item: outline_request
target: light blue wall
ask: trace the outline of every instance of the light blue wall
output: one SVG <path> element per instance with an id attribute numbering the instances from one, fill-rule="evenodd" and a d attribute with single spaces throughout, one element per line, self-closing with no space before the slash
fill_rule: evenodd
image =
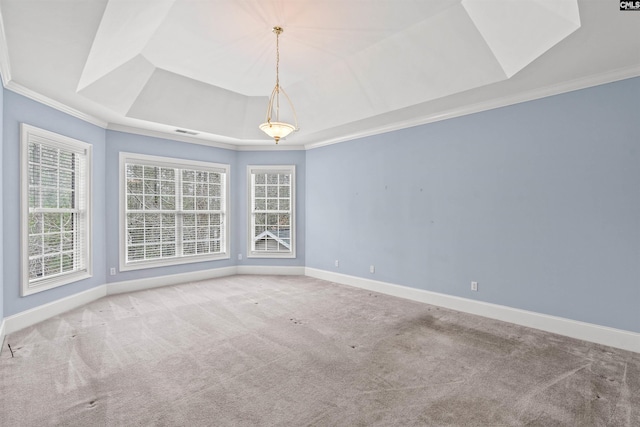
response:
<path id="1" fill-rule="evenodd" d="M 2 226 L 0 316 L 8 316 L 105 283 L 235 265 L 309 266 L 629 330 L 640 331 L 640 196 L 640 126 L 637 120 L 640 79 L 636 78 L 464 117 L 307 151 L 242 152 L 105 130 L 3 89 L 1 174 Z M 118 265 L 118 153 L 124 151 L 225 163 L 232 165 L 232 259 L 120 273 L 109 277 L 107 268 Z M 22 122 L 88 142 L 94 145 L 94 278 L 25 297 L 19 296 L 19 127 Z M 246 166 L 250 164 L 295 164 L 297 168 L 297 208 L 298 258 L 291 260 L 246 259 L 247 205 Z M 480 292 L 473 293 L 468 290 L 471 279 L 480 282 Z M 368 274 L 369 264 L 376 265 L 376 274 Z M 340 259 L 340 268 L 334 268 L 334 259 Z"/>
<path id="2" fill-rule="evenodd" d="M 107 208 L 107 251 L 106 270 L 115 267 L 118 271 L 118 256 L 119 246 L 118 217 L 119 153 L 124 151 L 161 156 L 229 164 L 231 168 L 230 190 L 231 194 L 231 258 L 227 260 L 220 260 L 130 271 L 119 272 L 114 276 L 107 276 L 107 282 L 114 282 L 204 270 L 237 265 L 261 265 L 284 266 L 291 265 L 304 266 L 304 207 L 305 151 L 282 151 L 266 152 L 236 151 L 158 138 L 113 131 L 106 131 L 107 149 L 106 159 L 107 167 L 106 188 Z M 296 259 L 246 259 L 247 233 L 247 195 L 246 166 L 250 164 L 295 164 L 297 168 L 297 199 L 296 208 L 299 220 L 296 225 L 298 250 Z M 243 253 L 243 260 L 238 262 L 237 257 L 239 253 Z"/>
<path id="3" fill-rule="evenodd" d="M 305 204 L 306 169 L 306 152 L 301 150 L 281 151 L 272 151 L 248 152 L 242 151 L 238 153 L 238 161 L 234 176 L 240 190 L 235 199 L 234 209 L 236 216 L 235 233 L 237 245 L 237 252 L 232 252 L 236 257 L 241 252 L 243 260 L 236 261 L 238 265 L 305 266 L 305 219 L 306 215 Z M 247 165 L 296 165 L 295 219 L 296 253 L 296 259 L 273 259 L 247 258 L 248 240 L 247 232 L 248 228 L 248 196 Z M 286 141 L 280 144 L 285 145 Z"/>
<path id="4" fill-rule="evenodd" d="M 203 145 L 113 131 L 106 131 L 107 153 L 106 160 L 107 166 L 106 177 L 107 187 L 106 191 L 107 205 L 107 250 L 106 267 L 108 272 L 112 266 L 118 270 L 119 232 L 119 197 L 118 193 L 119 179 L 119 152 L 128 152 L 191 160 L 205 161 L 230 165 L 232 173 L 235 168 L 237 152 Z M 113 282 L 175 274 L 225 267 L 235 265 L 233 257 L 231 259 L 211 261 L 122 272 L 118 272 L 115 276 L 107 276 L 107 282 Z M 230 183 L 230 191 L 234 198 L 238 190 L 236 182 L 232 179 Z M 232 254 L 236 249 L 236 240 L 232 234 L 231 245 Z M 231 224 L 232 228 L 235 221 L 232 213 Z"/>
<path id="5" fill-rule="evenodd" d="M 3 202 L 6 213 L 2 219 L 4 258 L 4 266 L 12 266 L 3 270 L 3 316 L 8 316 L 76 293 L 105 283 L 189 272 L 237 265 L 237 253 L 243 253 L 243 264 L 254 265 L 304 265 L 304 165 L 305 155 L 304 151 L 252 152 L 241 152 L 165 139 L 105 130 L 74 118 L 10 91 L 6 91 L 4 102 L 7 106 L 2 116 L 4 125 L 2 158 L 3 166 L 2 177 L 4 184 L 3 191 L 8 203 Z M 118 217 L 119 155 L 121 151 L 229 164 L 232 170 L 230 188 L 232 197 L 231 226 L 231 259 L 122 272 L 112 276 L 107 273 L 112 266 L 118 270 Z M 19 237 L 19 127 L 22 122 L 91 143 L 94 150 L 93 181 L 93 242 L 94 276 L 90 279 L 25 297 L 19 297 Z M 297 223 L 298 237 L 298 257 L 292 260 L 246 260 L 246 229 L 247 207 L 246 164 L 296 164 L 298 176 L 297 212 L 300 217 Z"/>
<path id="6" fill-rule="evenodd" d="M 640 333 L 640 120 L 640 77 L 476 114 L 307 151 L 306 266 L 313 267 L 628 330 Z M 479 281 L 479 292 L 470 292 L 470 281 Z M 377 268 L 375 274 L 368 273 L 371 263 Z M 340 268 L 333 267 L 336 259 L 340 259 Z"/>
<path id="7" fill-rule="evenodd" d="M 4 90 L 2 175 L 3 191 L 2 197 L 3 203 L 3 273 L 4 317 L 101 285 L 105 282 L 105 270 L 104 266 L 105 252 L 105 161 L 105 133 L 103 129 L 73 117 L 8 90 Z M 20 123 L 25 123 L 92 144 L 93 148 L 93 225 L 93 277 L 67 285 L 20 298 L 20 235 L 19 231 L 20 217 Z"/>

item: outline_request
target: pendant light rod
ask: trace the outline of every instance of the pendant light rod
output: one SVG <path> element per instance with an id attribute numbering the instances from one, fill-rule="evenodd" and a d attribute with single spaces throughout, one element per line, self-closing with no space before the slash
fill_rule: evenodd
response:
<path id="1" fill-rule="evenodd" d="M 279 77 L 279 63 L 280 59 L 279 44 L 279 38 L 280 34 L 284 31 L 282 27 L 276 26 L 271 30 L 276 34 L 276 84 L 275 88 L 276 92 L 280 92 Z M 278 93 L 276 93 L 276 103 L 277 101 L 276 110 L 276 122 L 277 120 L 279 123 L 280 106 Z"/>
<path id="2" fill-rule="evenodd" d="M 259 126 L 261 130 L 274 139 L 277 145 L 281 138 L 284 138 L 292 132 L 298 130 L 297 114 L 288 95 L 280 85 L 279 80 L 279 63 L 280 59 L 279 44 L 279 36 L 285 30 L 279 26 L 275 26 L 271 31 L 276 34 L 276 83 L 269 99 L 266 115 L 266 121 Z M 284 95 L 292 110 L 295 123 L 294 125 L 284 122 L 280 122 L 280 92 Z M 276 119 L 272 121 L 273 117 Z"/>

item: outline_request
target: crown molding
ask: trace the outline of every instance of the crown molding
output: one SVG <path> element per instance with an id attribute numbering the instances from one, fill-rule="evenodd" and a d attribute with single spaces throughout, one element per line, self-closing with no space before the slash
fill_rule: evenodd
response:
<path id="1" fill-rule="evenodd" d="M 231 150 L 235 150 L 238 148 L 235 145 L 206 139 L 198 138 L 187 135 L 154 130 L 114 123 L 109 123 L 106 128 L 109 130 L 133 134 L 157 138 L 190 143 Z"/>
<path id="2" fill-rule="evenodd" d="M 2 78 L 2 83 L 5 88 L 19 94 L 43 104 L 60 111 L 102 128 L 106 128 L 107 122 L 85 113 L 70 107 L 58 101 L 52 99 L 25 87 L 17 83 L 12 80 L 10 62 L 8 51 L 8 47 L 4 27 L 4 19 L 0 10 L 0 71 Z"/>
<path id="3" fill-rule="evenodd" d="M 631 66 L 581 78 L 562 83 L 526 91 L 516 94 L 467 105 L 445 111 L 437 114 L 405 120 L 382 126 L 371 128 L 341 136 L 307 144 L 286 146 L 272 144 L 268 145 L 249 144 L 245 145 L 221 142 L 210 139 L 199 138 L 137 127 L 110 123 L 66 105 L 19 84 L 11 80 L 11 73 L 2 16 L 0 12 L 0 69 L 3 85 L 7 89 L 77 118 L 105 129 L 184 142 L 237 151 L 288 151 L 309 150 L 348 141 L 449 119 L 547 97 L 640 76 L 640 65 Z"/>
<path id="4" fill-rule="evenodd" d="M 17 83 L 12 80 L 10 62 L 8 51 L 8 47 L 4 27 L 4 19 L 0 10 L 0 71 L 4 88 L 12 91 L 43 104 L 60 111 L 102 128 L 106 128 L 107 122 L 85 113 L 70 107 L 58 101 L 54 100 L 28 88 Z"/>
<path id="5" fill-rule="evenodd" d="M 306 144 L 304 149 L 309 150 L 361 138 L 385 133 L 435 122 L 516 104 L 596 86 L 640 76 L 640 65 L 622 68 L 561 83 L 526 91 L 513 95 L 493 99 L 448 110 L 441 113 L 423 117 L 415 118 L 357 132 L 347 135 L 313 143 Z"/>
<path id="6" fill-rule="evenodd" d="M 66 105 L 60 102 L 41 94 L 12 81 L 9 81 L 5 86 L 5 88 L 19 94 L 31 99 L 62 112 L 68 114 L 84 121 L 95 125 L 104 129 L 107 127 L 107 122 Z"/>
<path id="7" fill-rule="evenodd" d="M 281 143 L 277 145 L 272 142 L 268 145 L 239 145 L 234 148 L 238 151 L 303 151 L 307 149 L 302 145 L 287 145 L 285 140 L 283 144 L 281 139 Z"/>
<path id="8" fill-rule="evenodd" d="M 280 151 L 299 150 L 304 150 L 304 146 L 296 146 L 284 147 L 281 145 L 239 145 L 221 142 L 210 139 L 199 138 L 192 136 L 168 132 L 147 129 L 113 123 L 109 123 L 106 129 L 110 130 L 140 135 L 171 140 L 197 144 L 212 147 L 236 151 L 269 151 L 276 150 Z"/>

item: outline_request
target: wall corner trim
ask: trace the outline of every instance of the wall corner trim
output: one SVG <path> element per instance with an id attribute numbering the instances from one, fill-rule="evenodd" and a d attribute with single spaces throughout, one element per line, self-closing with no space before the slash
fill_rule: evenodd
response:
<path id="1" fill-rule="evenodd" d="M 5 329 L 5 319 L 2 319 L 0 322 L 0 354 L 1 354 L 4 347 Z"/>
<path id="2" fill-rule="evenodd" d="M 632 332 L 554 316 L 458 297 L 395 284 L 357 277 L 314 268 L 306 267 L 305 272 L 306 276 L 364 289 L 411 300 L 519 325 L 595 343 L 640 353 L 640 333 Z"/>

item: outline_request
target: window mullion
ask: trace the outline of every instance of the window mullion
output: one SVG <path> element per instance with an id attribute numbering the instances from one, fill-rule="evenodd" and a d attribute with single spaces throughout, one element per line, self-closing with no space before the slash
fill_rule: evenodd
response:
<path id="1" fill-rule="evenodd" d="M 81 213 L 81 209 L 77 209 L 61 208 L 62 209 L 54 208 L 29 208 L 29 213 L 73 213 L 71 214 L 77 213 Z"/>
<path id="2" fill-rule="evenodd" d="M 183 255 L 183 213 L 184 215 L 183 207 L 182 174 L 182 169 L 175 169 L 175 177 L 176 175 L 175 186 L 176 184 L 175 192 L 177 200 L 176 201 L 176 210 L 177 208 L 176 217 L 176 252 L 177 256 L 182 257 Z"/>
<path id="3" fill-rule="evenodd" d="M 250 187 L 251 195 L 250 199 L 251 209 L 250 226 L 249 235 L 251 236 L 250 243 L 250 248 L 249 248 L 251 252 L 255 251 L 255 239 L 256 219 L 256 215 L 257 211 L 255 208 L 255 200 L 256 174 L 250 174 L 251 183 Z"/>
<path id="4" fill-rule="evenodd" d="M 73 241 L 73 258 L 74 270 L 80 267 L 80 258 L 82 250 L 81 240 L 84 234 L 81 228 L 81 222 L 77 213 L 72 213 L 72 221 L 76 222 L 79 227 L 73 227 L 74 232 Z M 72 208 L 76 211 L 79 207 L 77 190 L 80 188 L 81 177 L 79 172 L 78 174 L 78 169 L 81 165 L 75 162 L 75 154 L 72 155 L 73 165 L 72 179 L 74 183 L 72 202 Z M 58 207 L 60 207 L 60 194 L 59 192 L 58 201 Z M 60 173 L 58 173 L 58 183 L 60 179 Z M 59 163 L 60 161 L 60 153 L 59 155 Z"/>

